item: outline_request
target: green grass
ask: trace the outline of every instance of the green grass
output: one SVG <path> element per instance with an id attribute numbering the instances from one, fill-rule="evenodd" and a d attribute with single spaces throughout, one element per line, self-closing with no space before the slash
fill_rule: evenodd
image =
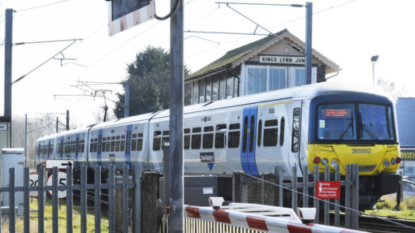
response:
<path id="1" fill-rule="evenodd" d="M 52 205 L 51 200 L 52 199 L 48 198 L 46 203 L 45 210 L 45 222 L 44 224 L 45 228 L 45 232 L 52 232 Z M 59 211 L 59 232 L 66 232 L 66 223 L 67 219 L 66 204 L 65 200 L 61 200 L 61 208 Z M 91 233 L 95 232 L 95 217 L 93 209 L 87 209 L 87 232 Z M 73 228 L 74 232 L 80 232 L 81 225 L 80 218 L 80 210 L 79 206 L 75 206 L 73 214 Z M 38 212 L 30 212 L 30 232 L 38 232 Z M 18 217 L 16 221 L 16 232 L 19 233 L 24 231 L 24 225 L 22 217 Z M 101 217 L 101 232 L 108 232 L 108 219 Z M 2 232 L 9 232 L 9 222 L 3 219 L 1 227 Z M 38 204 L 37 199 L 33 199 L 33 201 L 30 206 L 31 210 L 38 210 Z"/>
<path id="2" fill-rule="evenodd" d="M 396 197 L 392 196 L 384 196 L 380 199 L 384 200 L 384 202 L 380 202 L 376 204 L 376 209 L 374 210 L 366 211 L 366 213 L 370 214 L 395 217 L 415 219 L 415 199 L 409 198 L 404 199 L 400 204 L 398 208 L 397 206 Z"/>

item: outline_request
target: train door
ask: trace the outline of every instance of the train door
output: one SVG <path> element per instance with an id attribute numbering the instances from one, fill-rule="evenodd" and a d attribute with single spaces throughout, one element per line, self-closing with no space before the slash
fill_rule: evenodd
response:
<path id="1" fill-rule="evenodd" d="M 243 113 L 242 126 L 243 133 L 242 137 L 241 158 L 241 164 L 244 171 L 248 174 L 255 175 L 259 175 L 258 170 L 256 164 L 255 154 L 256 144 L 255 139 L 256 141 L 257 121 L 257 115 L 258 107 L 244 108 Z"/>
<path id="2" fill-rule="evenodd" d="M 98 137 L 97 154 L 97 164 L 102 167 L 103 166 L 102 161 L 102 137 L 103 131 L 101 128 L 98 133 Z"/>
<path id="3" fill-rule="evenodd" d="M 301 149 L 301 121 L 302 109 L 301 104 L 302 106 L 302 101 L 293 101 L 291 104 L 292 108 L 291 117 L 292 117 L 291 134 L 291 142 L 290 159 L 289 157 L 290 164 L 290 168 L 294 167 L 292 166 L 297 166 L 297 175 L 299 175 L 303 173 L 301 165 L 300 153 Z"/>
<path id="4" fill-rule="evenodd" d="M 125 164 L 129 165 L 130 170 L 132 170 L 131 155 L 131 145 L 130 147 L 131 141 L 132 129 L 132 125 L 127 125 L 126 139 L 125 144 Z"/>

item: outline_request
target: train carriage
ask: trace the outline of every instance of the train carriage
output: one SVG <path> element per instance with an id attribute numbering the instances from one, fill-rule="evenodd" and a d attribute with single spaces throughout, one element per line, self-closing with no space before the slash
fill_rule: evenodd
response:
<path id="1" fill-rule="evenodd" d="M 396 174 L 400 161 L 395 112 L 393 101 L 378 92 L 354 86 L 348 86 L 342 83 L 320 83 L 224 100 L 184 107 L 184 173 L 190 175 L 213 175 L 225 177 L 231 177 L 234 169 L 256 176 L 266 173 L 273 173 L 276 166 L 283 167 L 284 180 L 292 180 L 292 167 L 297 166 L 297 177 L 312 176 L 315 164 L 319 166 L 319 171 L 324 173 L 324 166 L 328 164 L 333 172 L 336 164 L 340 165 L 341 174 L 345 176 L 345 165 L 359 163 L 361 209 L 370 208 L 384 194 L 396 192 L 399 178 Z M 164 110 L 159 112 L 140 115 L 115 121 L 98 124 L 89 128 L 85 138 L 86 158 L 90 167 L 100 165 L 105 169 L 111 163 L 116 165 L 116 169 L 120 171 L 123 164 L 139 163 L 142 170 L 151 170 L 162 174 L 163 160 L 162 144 L 169 141 L 169 110 Z M 48 140 L 58 142 L 59 138 L 67 134 L 74 135 L 69 132 L 45 137 L 38 140 L 42 153 Z M 46 155 L 41 153 L 38 161 L 39 165 Z M 74 143 L 76 152 L 78 144 Z"/>

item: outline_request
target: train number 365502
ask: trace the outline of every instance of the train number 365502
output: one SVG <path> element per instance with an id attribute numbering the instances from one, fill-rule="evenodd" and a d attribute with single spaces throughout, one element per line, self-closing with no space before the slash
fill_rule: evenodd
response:
<path id="1" fill-rule="evenodd" d="M 369 154 L 371 153 L 371 149 L 352 149 L 352 154 Z"/>

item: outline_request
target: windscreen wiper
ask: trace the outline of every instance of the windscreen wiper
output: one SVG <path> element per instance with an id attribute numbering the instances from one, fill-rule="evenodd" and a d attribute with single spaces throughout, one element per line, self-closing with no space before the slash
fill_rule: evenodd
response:
<path id="1" fill-rule="evenodd" d="M 345 131 L 344 131 L 339 139 L 341 141 L 350 128 L 352 128 L 352 137 L 354 137 L 354 129 L 353 131 L 354 126 L 353 121 L 354 123 L 353 111 L 351 111 L 351 121 Z"/>

